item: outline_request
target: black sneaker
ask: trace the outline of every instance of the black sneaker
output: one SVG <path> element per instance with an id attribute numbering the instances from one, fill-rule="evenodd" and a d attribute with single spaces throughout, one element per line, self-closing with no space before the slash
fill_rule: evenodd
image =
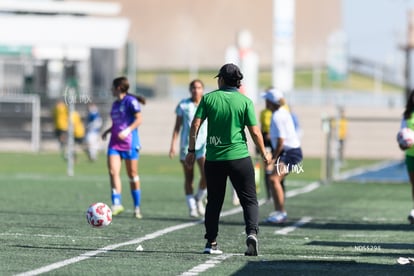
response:
<path id="1" fill-rule="evenodd" d="M 256 236 L 252 234 L 248 236 L 246 240 L 247 249 L 245 253 L 245 256 L 257 256 L 258 254 L 258 241 Z"/>
<path id="2" fill-rule="evenodd" d="M 220 250 L 218 248 L 217 242 L 207 242 L 205 248 L 203 252 L 205 254 L 221 254 L 224 253 Z"/>

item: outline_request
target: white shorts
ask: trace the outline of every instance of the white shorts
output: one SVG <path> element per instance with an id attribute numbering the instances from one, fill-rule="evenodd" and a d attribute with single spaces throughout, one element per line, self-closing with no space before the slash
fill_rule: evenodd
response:
<path id="1" fill-rule="evenodd" d="M 201 159 L 199 158 L 205 157 L 206 153 L 206 147 L 204 144 L 200 149 L 196 149 L 195 154 L 196 160 Z M 181 148 L 180 151 L 180 160 L 183 161 L 184 161 L 187 154 L 188 153 L 187 148 Z"/>

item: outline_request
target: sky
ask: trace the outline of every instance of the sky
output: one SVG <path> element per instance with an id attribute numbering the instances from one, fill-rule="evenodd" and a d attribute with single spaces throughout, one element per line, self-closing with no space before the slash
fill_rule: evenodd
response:
<path id="1" fill-rule="evenodd" d="M 406 42 L 406 38 L 408 22 L 408 11 L 414 10 L 414 0 L 342 0 L 343 12 L 343 28 L 347 34 L 349 45 L 349 53 L 351 57 L 359 57 L 389 65 L 395 65 L 395 63 L 402 62 L 403 55 L 398 46 Z"/>

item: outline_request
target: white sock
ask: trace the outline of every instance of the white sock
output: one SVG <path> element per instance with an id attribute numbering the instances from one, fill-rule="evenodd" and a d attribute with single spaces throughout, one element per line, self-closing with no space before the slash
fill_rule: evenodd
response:
<path id="1" fill-rule="evenodd" d="M 186 195 L 186 199 L 187 205 L 190 210 L 192 210 L 196 209 L 196 202 L 194 197 L 191 193 L 190 195 Z"/>
<path id="2" fill-rule="evenodd" d="M 238 200 L 239 199 L 237 193 L 235 189 L 233 189 L 232 196 L 233 196 L 233 200 Z"/>
<path id="3" fill-rule="evenodd" d="M 198 201 L 202 200 L 206 197 L 207 193 L 207 189 L 206 188 L 204 189 L 199 189 L 195 197 Z"/>

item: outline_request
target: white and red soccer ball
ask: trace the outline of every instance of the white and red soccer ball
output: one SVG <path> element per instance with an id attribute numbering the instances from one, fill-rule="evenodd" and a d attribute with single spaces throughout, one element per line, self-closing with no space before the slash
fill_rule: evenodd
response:
<path id="1" fill-rule="evenodd" d="M 403 128 L 399 130 L 397 136 L 397 141 L 400 147 L 400 148 L 405 149 L 410 148 L 414 143 L 414 131 L 409 128 Z"/>
<path id="2" fill-rule="evenodd" d="M 110 225 L 112 221 L 112 212 L 109 206 L 104 203 L 100 202 L 90 205 L 86 212 L 86 218 L 88 222 L 92 227 L 101 228 Z"/>

